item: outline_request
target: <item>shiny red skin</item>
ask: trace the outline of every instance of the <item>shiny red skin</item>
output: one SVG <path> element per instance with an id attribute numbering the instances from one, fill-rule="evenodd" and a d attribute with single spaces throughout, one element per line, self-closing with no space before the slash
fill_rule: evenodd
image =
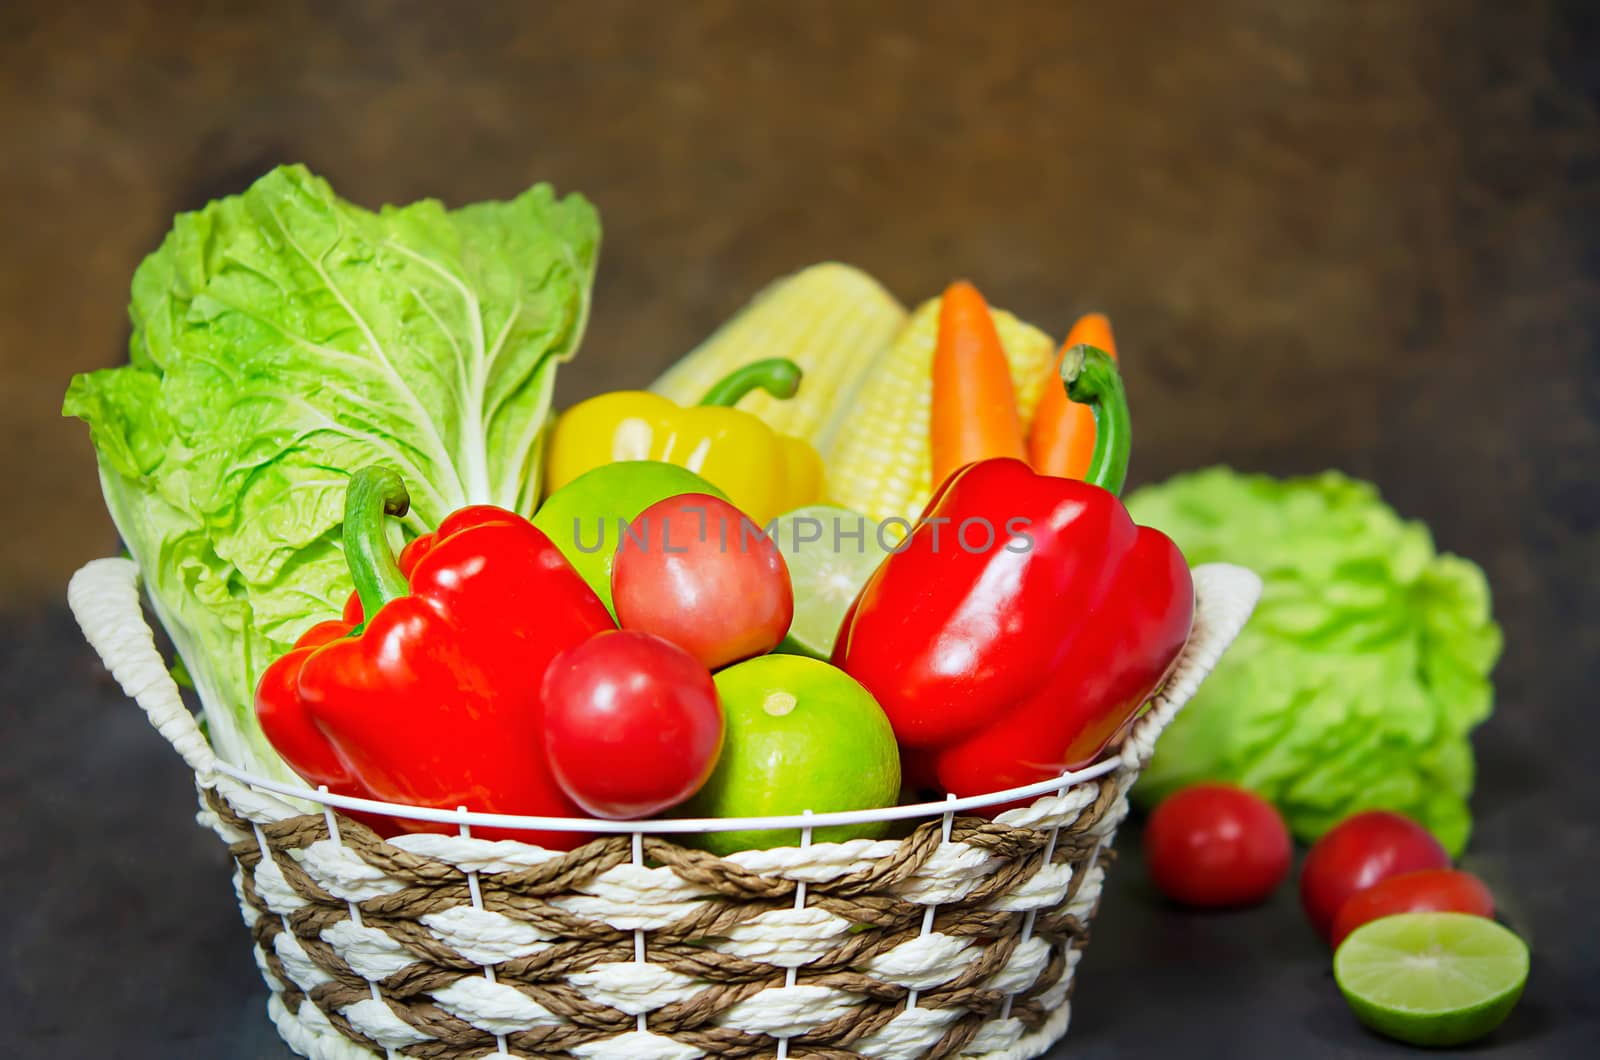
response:
<path id="1" fill-rule="evenodd" d="M 297 640 L 293 649 L 270 664 L 258 683 L 255 698 L 256 717 L 268 740 L 283 753 L 296 773 L 313 786 L 326 786 L 332 794 L 366 798 L 366 792 L 299 702 L 298 683 L 304 663 L 318 648 L 348 635 L 352 627 L 348 622 L 329 620 L 315 624 Z"/>
<path id="2" fill-rule="evenodd" d="M 370 797 L 308 714 L 299 706 L 297 684 L 303 663 L 318 647 L 348 635 L 352 627 L 344 621 L 327 620 L 311 627 L 296 642 L 294 648 L 268 666 L 258 684 L 255 699 L 256 714 L 263 731 L 274 747 L 279 749 L 296 773 L 313 786 L 325 786 L 331 794 L 363 798 Z M 386 837 L 398 834 L 404 829 L 396 819 L 352 811 L 341 811 Z M 293 759 L 285 750 L 293 748 Z"/>
<path id="3" fill-rule="evenodd" d="M 1302 905 L 1315 931 L 1329 939 L 1335 917 L 1344 903 L 1359 892 L 1386 879 L 1408 872 L 1451 867 L 1448 853 L 1424 827 L 1401 815 L 1386 811 L 1368 811 L 1352 815 L 1323 835 L 1311 848 L 1301 868 L 1300 887 Z"/>
<path id="4" fill-rule="evenodd" d="M 621 820 L 654 815 L 689 798 L 707 781 L 713 770 L 723 741 L 724 719 L 710 670 L 676 645 L 648 633 L 624 630 L 601 634 L 563 653 L 551 665 L 544 680 L 545 748 L 551 772 L 568 796 L 592 816 Z"/>
<path id="5" fill-rule="evenodd" d="M 1330 941 L 1335 950 L 1352 931 L 1368 922 L 1388 916 L 1410 912 L 1458 912 L 1489 918 L 1494 917 L 1495 905 L 1491 892 L 1478 878 L 1468 873 L 1452 869 L 1427 869 L 1390 877 L 1351 896 L 1341 907 L 1334 920 Z"/>
<path id="6" fill-rule="evenodd" d="M 1045 779 L 1093 761 L 1165 680 L 1190 634 L 1194 612 L 1193 582 L 1183 556 L 1166 535 L 1136 525 L 1113 493 L 1082 482 L 1037 474 L 1022 461 L 1002 457 L 970 465 L 951 475 L 933 497 L 909 538 L 869 579 L 843 621 L 832 661 L 864 685 L 885 709 L 901 745 L 906 776 L 959 795 L 981 794 Z M 987 548 L 984 521 L 994 529 L 994 540 Z"/>
<path id="7" fill-rule="evenodd" d="M 670 497 L 650 506 L 631 522 L 615 553 L 611 586 L 620 627 L 650 633 L 676 644 L 711 670 L 770 651 L 782 641 L 793 619 L 793 592 L 787 565 L 775 545 L 750 518 L 728 502 L 706 494 L 689 493 Z"/>
<path id="8" fill-rule="evenodd" d="M 1147 822 L 1143 839 L 1147 868 L 1160 891 L 1175 902 L 1197 908 L 1227 908 L 1254 905 L 1266 900 L 1288 876 L 1292 859 L 1292 842 L 1286 826 L 1274 807 L 1255 794 L 1238 787 L 1221 784 L 1199 784 L 1175 793 L 1159 804 Z"/>
<path id="9" fill-rule="evenodd" d="M 278 719 L 267 736 L 295 770 L 326 772 L 330 760 L 338 761 L 366 798 L 446 809 L 547 816 L 582 816 L 580 809 L 560 789 L 544 764 L 541 684 L 552 658 L 614 624 L 604 606 L 548 538 L 525 519 L 502 509 L 476 505 L 446 518 L 409 573 L 411 594 L 387 602 L 359 633 L 315 647 L 301 660 L 291 682 L 269 669 L 258 691 L 258 710 Z M 477 828 L 474 836 L 513 839 L 568 850 L 591 837 L 583 833 Z M 407 831 L 455 832 L 452 825 L 395 819 Z"/>

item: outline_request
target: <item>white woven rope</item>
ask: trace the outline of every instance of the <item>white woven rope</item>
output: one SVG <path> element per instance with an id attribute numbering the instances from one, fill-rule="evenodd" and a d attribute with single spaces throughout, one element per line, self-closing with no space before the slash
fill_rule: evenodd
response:
<path id="1" fill-rule="evenodd" d="M 369 983 L 371 996 L 342 1008 L 339 1014 L 393 1057 L 406 1046 L 431 1040 L 392 1010 L 376 984 L 413 964 L 417 957 L 382 930 L 363 924 L 358 904 L 395 893 L 405 886 L 342 844 L 332 798 L 264 789 L 217 762 L 173 684 L 139 609 L 136 568 L 127 560 L 100 560 L 75 576 L 68 596 L 87 637 L 117 679 L 197 773 L 197 786 L 215 789 L 252 827 L 253 836 L 203 808 L 199 818 L 230 844 L 254 839 L 263 856 L 250 878 L 268 913 L 285 923 L 304 904 L 273 857 L 287 857 L 323 890 L 348 904 L 349 917 L 321 931 L 320 940 Z M 1160 733 L 1199 685 L 1247 618 L 1260 592 L 1259 578 L 1239 568 L 1215 565 L 1194 570 L 1198 607 L 1194 633 L 1162 690 L 1132 728 L 1118 755 L 1090 771 L 1039 786 L 1031 803 L 997 816 L 998 823 L 1046 830 L 1052 843 L 1099 798 L 1112 800 L 1087 833 L 1096 842 L 1091 856 L 1071 866 L 1044 856 L 1030 876 L 1013 882 L 986 907 L 1026 916 L 1011 957 L 981 985 L 1009 996 L 1029 991 L 1051 960 L 1051 945 L 1032 937 L 1035 918 L 1074 894 L 1066 912 L 1086 923 L 1096 907 L 1105 873 L 1097 858 L 1127 812 L 1126 794 Z M 759 991 L 721 1013 L 721 1027 L 775 1037 L 780 1058 L 788 1054 L 788 1039 L 855 1010 L 861 999 L 844 991 L 799 980 L 798 971 L 848 941 L 853 926 L 839 914 L 807 903 L 807 888 L 870 869 L 899 850 L 896 840 L 811 843 L 811 816 L 805 816 L 801 846 L 739 853 L 727 859 L 750 871 L 796 882 L 795 902 L 739 921 L 713 943 L 719 951 L 783 971 L 782 984 Z M 635 1030 L 573 1048 L 584 1060 L 695 1060 L 702 1051 L 649 1029 L 652 1011 L 694 997 L 704 984 L 649 961 L 649 933 L 680 922 L 716 895 L 706 886 L 644 861 L 641 838 L 655 823 L 634 822 L 632 857 L 549 901 L 560 910 L 634 935 L 634 959 L 595 965 L 566 979 L 588 999 L 637 1018 Z M 491 815 L 456 814 L 459 834 L 404 834 L 393 845 L 453 865 L 466 873 L 472 902 L 426 914 L 417 923 L 485 972 L 457 980 L 430 995 L 441 1010 L 495 1037 L 493 1057 L 514 1060 L 509 1034 L 565 1022 L 529 994 L 497 979 L 492 965 L 540 953 L 557 942 L 540 929 L 484 907 L 479 881 L 562 856 L 518 842 L 474 839 L 469 823 Z M 858 971 L 910 992 L 896 1017 L 852 1046 L 859 1054 L 881 1060 L 912 1060 L 940 1040 L 964 1010 L 920 1007 L 919 994 L 953 982 L 982 956 L 981 942 L 934 931 L 938 906 L 963 900 L 1009 864 L 989 850 L 951 839 L 957 801 L 915 809 L 944 822 L 942 841 L 912 874 L 880 893 L 923 906 L 921 933 L 863 962 Z M 1021 1060 L 1045 1053 L 1066 1029 L 1073 969 L 1082 954 L 1068 946 L 1063 976 L 1035 999 L 1051 1016 L 1031 1034 L 1007 1007 L 984 1025 L 960 1055 L 995 1060 Z M 268 1009 L 287 1043 L 313 1060 L 371 1060 L 375 1053 L 348 1040 L 308 1001 L 291 1014 L 279 995 L 286 988 L 260 950 L 255 955 L 272 994 Z M 262 826 L 302 815 L 319 801 L 329 823 L 329 837 L 276 856 L 263 837 Z M 290 930 L 273 935 L 271 958 L 302 994 L 329 982 Z M 242 877 L 234 878 L 247 925 L 263 914 L 244 901 Z"/>
<path id="2" fill-rule="evenodd" d="M 92 561 L 75 573 L 68 586 L 68 602 L 84 634 L 124 692 L 143 708 L 157 730 L 171 743 L 191 769 L 203 777 L 211 774 L 216 757 L 183 701 L 180 691 L 154 645 L 153 633 L 143 618 L 139 603 L 137 566 L 129 559 L 109 558 Z"/>
<path id="3" fill-rule="evenodd" d="M 1071 1004 L 1063 1001 L 1042 1026 L 1031 1033 L 1023 1034 L 1021 1024 L 1011 1019 L 991 1021 L 960 1055 L 965 1060 L 1033 1060 L 1051 1049 L 1067 1031 L 1071 1014 Z M 301 1005 L 301 1015 L 291 1014 L 276 993 L 268 1000 L 268 1011 L 282 1039 L 298 1054 L 311 1060 L 372 1060 L 372 1054 L 339 1034 L 312 1005 Z M 581 1055 L 601 1060 L 696 1060 L 705 1054 L 667 1038 L 634 1032 L 611 1040 L 621 1051 L 602 1053 L 580 1045 Z M 521 1060 L 513 1053 L 487 1053 L 479 1060 Z"/>

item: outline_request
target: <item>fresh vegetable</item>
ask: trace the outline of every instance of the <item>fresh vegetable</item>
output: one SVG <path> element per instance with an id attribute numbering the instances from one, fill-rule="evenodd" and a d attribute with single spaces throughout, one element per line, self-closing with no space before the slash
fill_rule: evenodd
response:
<path id="1" fill-rule="evenodd" d="M 1426 527 L 1402 521 L 1371 486 L 1334 473 L 1285 481 L 1218 468 L 1183 476 L 1132 495 L 1128 508 L 1139 521 L 1170 533 L 1192 563 L 1235 560 L 1261 573 L 1266 593 L 1251 622 L 1163 737 L 1134 795 L 1146 806 L 1200 779 L 1232 781 L 1259 792 L 1279 806 L 1294 833 L 1308 843 L 1354 811 L 1372 808 L 1392 809 L 1425 824 L 1453 854 L 1463 850 L 1472 824 L 1466 801 L 1473 784 L 1472 728 L 1489 715 L 1493 696 L 1488 674 L 1501 649 L 1501 632 L 1491 619 L 1488 587 L 1481 571 L 1465 559 L 1436 553 Z"/>
<path id="2" fill-rule="evenodd" d="M 435 533 L 429 531 L 407 542 L 397 556 L 397 564 L 402 575 L 409 578 L 418 560 L 431 549 L 437 538 Z M 361 625 L 366 617 L 359 592 L 352 590 L 346 601 L 342 614 L 342 621 L 346 626 L 353 627 Z M 313 635 L 319 627 L 314 627 L 307 634 L 303 635 L 300 642 Z"/>
<path id="3" fill-rule="evenodd" d="M 789 632 L 777 650 L 825 660 L 831 657 L 842 620 L 863 585 L 889 552 L 878 527 L 859 514 L 830 504 L 803 507 L 778 518 L 771 536 L 785 560 L 794 589 L 795 609 Z"/>
<path id="4" fill-rule="evenodd" d="M 1334 920 L 1345 902 L 1360 892 L 1391 877 L 1420 870 L 1450 868 L 1450 855 L 1424 827 L 1400 815 L 1379 810 L 1353 815 L 1329 831 L 1311 847 L 1301 868 L 1300 887 L 1302 905 L 1314 929 L 1326 939 L 1331 936 Z"/>
<path id="5" fill-rule="evenodd" d="M 1228 785 L 1200 784 L 1174 794 L 1157 807 L 1146 825 L 1143 839 L 1146 862 L 1154 883 L 1168 898 L 1185 905 L 1203 908 L 1223 908 L 1252 905 L 1264 901 L 1288 877 L 1293 849 L 1286 826 L 1271 804 L 1246 790 Z"/>
<path id="6" fill-rule="evenodd" d="M 881 808 L 897 803 L 901 776 L 894 735 L 878 704 L 858 683 L 828 664 L 801 656 L 767 655 L 734 665 L 714 675 L 727 723 L 723 749 L 710 781 L 679 812 L 692 817 L 764 816 Z M 686 840 L 717 854 L 799 844 L 800 830 L 706 832 Z M 812 839 L 820 843 L 882 836 L 886 823 L 817 828 Z"/>
<path id="7" fill-rule="evenodd" d="M 1061 387 L 1046 384 L 1034 415 L 1027 438 L 1029 460 L 1037 472 L 1080 479 L 1087 473 L 1094 447 L 1095 431 L 1092 411 L 1085 406 L 1071 401 Z M 1062 347 L 1063 358 L 1073 346 L 1086 345 L 1102 349 L 1116 360 L 1117 354 L 1109 319 L 1102 314 L 1094 313 L 1082 317 L 1074 323 Z M 1051 370 L 1059 372 L 1059 361 Z"/>
<path id="8" fill-rule="evenodd" d="M 1334 920 L 1330 942 L 1336 949 L 1345 938 L 1362 925 L 1382 917 L 1411 912 L 1456 912 L 1492 918 L 1495 909 L 1493 896 L 1480 879 L 1468 873 L 1451 869 L 1427 869 L 1389 877 L 1356 893 L 1344 902 Z"/>
<path id="9" fill-rule="evenodd" d="M 414 504 L 402 532 L 413 537 L 469 503 L 529 511 L 539 491 L 540 445 L 557 364 L 574 354 L 586 320 L 599 234 L 596 213 L 581 197 L 558 198 L 542 184 L 508 202 L 481 203 L 450 211 L 432 200 L 373 213 L 340 200 L 326 183 L 299 166 L 274 169 L 243 193 L 178 216 L 160 248 L 139 266 L 132 283 L 130 365 L 74 377 L 63 410 L 89 423 L 108 507 L 201 698 L 212 745 L 225 760 L 267 775 L 290 775 L 259 733 L 251 703 L 261 672 L 319 618 L 337 613 L 351 586 L 339 539 L 348 470 L 380 463 L 395 467 L 412 486 Z"/>
<path id="10" fill-rule="evenodd" d="M 296 774 L 312 786 L 325 786 L 331 794 L 365 799 L 371 794 L 355 776 L 302 705 L 298 687 L 300 673 L 306 659 L 322 646 L 347 637 L 361 617 L 351 620 L 318 622 L 297 639 L 292 649 L 265 670 L 255 696 L 255 705 L 260 727 L 276 747 L 285 749 L 282 758 Z M 405 829 L 397 819 L 355 811 L 343 811 L 385 837 L 396 835 Z"/>
<path id="11" fill-rule="evenodd" d="M 762 529 L 731 504 L 708 494 L 690 493 L 663 499 L 641 512 L 621 539 L 613 564 L 612 591 L 620 626 L 655 634 L 678 646 L 710 670 L 772 650 L 783 639 L 794 613 L 794 597 L 784 559 Z"/>
<path id="12" fill-rule="evenodd" d="M 942 299 L 935 299 L 920 306 L 873 368 L 851 405 L 826 462 L 829 500 L 879 521 L 891 519 L 915 521 L 934 491 L 930 444 L 933 358 L 937 340 Z M 1051 337 L 999 309 L 991 313 L 1010 367 L 1021 420 L 1030 418 L 1043 390 L 1043 377 L 1056 349 Z"/>
<path id="13" fill-rule="evenodd" d="M 1356 1017 L 1376 1032 L 1409 1044 L 1431 1047 L 1461 1046 L 1486 1036 L 1503 1023 L 1522 995 L 1529 969 L 1528 946 L 1513 933 L 1490 919 L 1452 912 L 1418 912 L 1382 918 L 1357 929 L 1335 954 L 1333 974 Z"/>
<path id="14" fill-rule="evenodd" d="M 730 407 L 757 387 L 777 397 L 791 397 L 800 385 L 800 371 L 792 362 L 778 358 L 746 364 L 717 383 L 704 395 L 698 407 L 684 408 L 649 392 L 625 391 L 604 394 L 579 403 L 561 416 L 550 441 L 547 471 L 550 487 L 558 490 L 588 471 L 613 461 L 658 460 L 686 467 L 716 484 L 734 504 L 764 526 L 784 510 L 819 499 L 822 488 L 822 463 L 815 449 L 807 442 L 777 433 L 752 414 Z"/>
<path id="15" fill-rule="evenodd" d="M 663 499 L 685 493 L 706 494 L 726 500 L 724 493 L 700 476 L 678 466 L 657 461 L 624 461 L 602 465 L 584 474 L 548 496 L 533 518 L 534 525 L 547 534 L 614 615 L 611 582 L 615 554 L 628 523 L 651 505 Z"/>
<path id="16" fill-rule="evenodd" d="M 739 407 L 760 417 L 774 430 L 810 441 L 825 456 L 848 412 L 857 391 L 906 319 L 906 310 L 868 274 L 844 264 L 821 263 L 774 282 L 697 348 L 680 360 L 650 387 L 651 391 L 681 405 L 693 404 L 718 380 L 732 370 L 759 358 L 778 356 L 794 361 L 804 374 L 805 385 L 794 397 L 782 400 L 756 390 L 739 401 Z"/>
<path id="17" fill-rule="evenodd" d="M 931 480 L 935 487 L 963 465 L 994 457 L 1024 458 L 1025 454 L 1015 393 L 1001 341 L 985 299 L 971 283 L 960 281 L 950 285 L 942 297 L 932 371 L 930 447 Z"/>
<path id="18" fill-rule="evenodd" d="M 566 817 L 580 812 L 555 783 L 543 761 L 542 677 L 554 656 L 613 626 L 606 609 L 545 535 L 515 513 L 488 506 L 470 506 L 447 517 L 406 578 L 385 538 L 385 516 L 404 516 L 410 499 L 399 475 L 389 468 L 368 468 L 351 478 L 343 535 L 345 556 L 366 617 L 364 625 L 308 651 L 292 651 L 266 669 L 258 694 L 258 718 L 273 747 L 309 782 L 354 787 L 368 798 L 447 809 Z M 476 833 L 485 838 L 514 838 L 568 850 L 589 837 L 579 833 L 483 829 Z M 416 821 L 397 821 L 407 831 L 454 831 L 453 826 Z"/>
<path id="19" fill-rule="evenodd" d="M 714 767 L 723 738 L 723 716 L 710 672 L 682 649 L 652 634 L 624 630 L 603 632 L 557 656 L 546 671 L 543 684 L 545 749 L 550 769 L 561 789 L 588 814 L 609 819 L 630 819 L 654 815 L 689 798 L 703 785 Z"/>
<path id="20" fill-rule="evenodd" d="M 1101 351 L 1077 347 L 1062 372 L 1075 400 L 1093 404 L 1098 422 L 1097 451 L 1086 482 L 1038 475 L 1019 459 L 995 459 L 971 465 L 947 479 L 903 549 L 888 557 L 870 578 L 843 623 L 833 659 L 878 698 L 906 752 L 906 768 L 919 784 L 931 781 L 947 792 L 970 796 L 1037 781 L 1092 761 L 1135 715 L 1165 678 L 1191 632 L 1194 590 L 1184 557 L 1162 533 L 1135 525 L 1115 496 L 1126 472 L 1129 438 L 1128 410 L 1114 363 Z"/>

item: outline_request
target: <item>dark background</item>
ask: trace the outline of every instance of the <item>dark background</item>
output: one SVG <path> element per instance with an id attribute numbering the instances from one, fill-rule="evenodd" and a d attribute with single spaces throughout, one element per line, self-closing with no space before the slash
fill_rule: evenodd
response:
<path id="1" fill-rule="evenodd" d="M 280 1058 L 217 842 L 194 826 L 185 769 L 98 668 L 61 605 L 70 570 L 117 547 L 98 494 L 86 429 L 57 417 L 68 375 L 122 358 L 128 277 L 179 211 L 238 189 L 279 161 L 305 161 L 356 202 L 505 197 L 540 179 L 593 198 L 607 231 L 594 315 L 582 356 L 561 374 L 560 398 L 646 383 L 772 277 L 827 257 L 862 265 L 910 304 L 966 274 L 998 302 L 1059 335 L 1079 312 L 1102 309 L 1114 318 L 1137 418 L 1136 483 L 1211 461 L 1286 474 L 1338 467 L 1377 481 L 1392 503 L 1488 571 L 1506 636 L 1496 717 L 1479 732 L 1478 830 L 1469 857 L 1535 951 L 1526 1001 L 1483 1053 L 1576 1057 L 1600 1042 L 1594 868 L 1600 798 L 1593 776 L 1600 578 L 1600 31 L 1592 2 L 1223 0 L 1209 3 L 130 4 L 10 0 L 0 11 L 0 453 L 8 519 L 0 567 L 0 1029 L 6 1056 Z M 1287 889 L 1264 911 L 1199 918 L 1165 910 L 1148 890 L 1131 829 L 1084 967 L 1065 1057 L 1400 1055 L 1353 1025 Z"/>

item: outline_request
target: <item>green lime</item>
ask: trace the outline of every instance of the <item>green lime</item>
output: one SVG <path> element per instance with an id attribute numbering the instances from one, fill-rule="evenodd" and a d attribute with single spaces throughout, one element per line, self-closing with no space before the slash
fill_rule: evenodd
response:
<path id="1" fill-rule="evenodd" d="M 767 816 L 880 808 L 896 804 L 900 785 L 899 753 L 890 723 L 873 697 L 846 673 L 818 660 L 792 655 L 766 655 L 728 667 L 714 676 L 725 718 L 724 744 L 715 770 L 700 792 L 680 809 L 681 815 L 695 817 Z M 688 840 L 720 856 L 740 850 L 797 845 L 801 837 L 798 829 L 704 833 Z M 816 843 L 883 836 L 889 826 L 878 824 L 817 828 L 812 837 Z"/>
<path id="2" fill-rule="evenodd" d="M 687 493 L 704 493 L 726 500 L 725 494 L 706 480 L 683 467 L 659 461 L 621 461 L 601 465 L 577 477 L 550 495 L 540 507 L 531 522 L 548 536 L 615 616 L 610 583 L 613 558 L 621 539 L 622 527 L 651 505 L 665 498 Z"/>
<path id="3" fill-rule="evenodd" d="M 843 617 L 865 582 L 889 553 L 880 540 L 876 523 L 853 511 L 832 505 L 817 505 L 800 508 L 779 517 L 774 523 L 773 538 L 789 569 L 794 595 L 794 616 L 787 638 L 776 650 L 826 660 L 831 654 Z"/>
<path id="4" fill-rule="evenodd" d="M 1522 994 L 1529 967 L 1529 948 L 1515 934 L 1492 920 L 1468 914 L 1448 912 L 1404 913 L 1375 920 L 1357 929 L 1341 944 L 1334 958 L 1334 976 L 1349 1005 L 1363 1023 L 1382 1034 L 1410 1044 L 1425 1046 L 1453 1046 L 1486 1036 L 1503 1022 Z"/>

